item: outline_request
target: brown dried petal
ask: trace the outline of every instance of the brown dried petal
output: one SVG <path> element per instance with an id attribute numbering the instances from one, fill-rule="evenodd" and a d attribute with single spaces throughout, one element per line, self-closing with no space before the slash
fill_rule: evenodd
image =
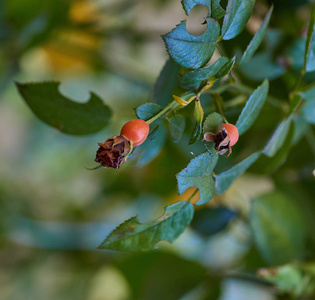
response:
<path id="1" fill-rule="evenodd" d="M 216 134 L 214 134 L 210 132 L 206 132 L 204 135 L 203 139 L 207 142 L 215 142 L 216 138 Z"/>
<path id="2" fill-rule="evenodd" d="M 230 137 L 227 133 L 225 129 L 222 129 L 218 131 L 216 135 L 215 148 L 217 151 L 217 153 L 221 155 L 225 153 L 230 147 L 229 148 L 230 141 Z"/>
<path id="3" fill-rule="evenodd" d="M 102 166 L 110 168 L 114 168 L 119 169 L 121 163 L 123 163 L 130 150 L 130 142 L 125 138 L 121 136 L 113 136 L 109 138 L 103 143 L 98 143 L 99 147 L 96 154 L 95 162 L 99 162 Z"/>
<path id="4" fill-rule="evenodd" d="M 215 134 L 208 132 L 204 134 L 204 140 L 207 142 L 214 142 L 215 144 L 215 148 L 218 154 L 222 155 L 228 151 L 231 153 L 230 141 L 230 137 L 227 133 L 225 129 L 221 129 Z"/>

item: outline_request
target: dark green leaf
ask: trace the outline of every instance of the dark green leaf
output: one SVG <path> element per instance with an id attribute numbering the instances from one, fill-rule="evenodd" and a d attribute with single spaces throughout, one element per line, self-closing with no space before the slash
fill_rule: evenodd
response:
<path id="1" fill-rule="evenodd" d="M 235 56 L 229 60 L 217 73 L 214 77 L 216 79 L 220 79 L 227 75 L 232 69 L 235 63 L 236 56 L 235 58 Z"/>
<path id="2" fill-rule="evenodd" d="M 303 97 L 299 94 L 294 94 L 294 95 L 290 97 L 290 101 L 289 114 L 293 113 L 297 110 L 299 105 L 300 105 L 302 98 Z"/>
<path id="3" fill-rule="evenodd" d="M 158 155 L 161 151 L 165 143 L 165 142 L 167 135 L 166 128 L 165 130 L 164 126 L 160 126 L 150 134 L 144 143 L 139 146 L 135 147 L 130 157 L 134 157 L 136 161 L 136 165 L 139 167 L 142 167 L 149 163 L 158 156 Z"/>
<path id="4" fill-rule="evenodd" d="M 169 123 L 169 127 L 170 133 L 174 142 L 178 142 L 181 138 L 183 134 L 185 127 L 185 118 L 181 115 L 175 115 L 174 117 L 168 118 Z"/>
<path id="5" fill-rule="evenodd" d="M 222 27 L 222 35 L 224 40 L 229 40 L 233 38 L 239 34 L 245 27 L 251 15 L 255 2 L 255 0 L 229 0 L 227 7 L 226 15 L 225 15 Z"/>
<path id="6" fill-rule="evenodd" d="M 220 0 L 183 0 L 181 1 L 184 9 L 188 16 L 192 8 L 199 4 L 199 5 L 203 5 L 208 7 L 208 17 L 210 17 L 217 20 L 221 18 L 225 15 L 225 11 L 223 9 L 220 5 Z"/>
<path id="7" fill-rule="evenodd" d="M 214 19 L 206 18 L 207 28 L 204 34 L 200 36 L 195 36 L 191 35 L 187 32 L 186 27 L 185 21 L 183 21 L 174 29 L 169 33 L 163 36 L 167 49 L 170 55 L 177 63 L 186 68 L 190 68 L 197 69 L 206 64 L 210 59 L 215 49 L 215 43 L 219 37 L 220 31 L 220 26 Z"/>
<path id="8" fill-rule="evenodd" d="M 187 15 L 189 15 L 190 12 L 193 7 L 197 5 L 202 5 L 207 6 L 209 10 L 208 17 L 210 17 L 211 13 L 211 9 L 210 2 L 213 2 L 210 0 L 183 0 L 181 1 L 184 9 Z"/>
<path id="9" fill-rule="evenodd" d="M 165 208 L 165 213 L 159 218 L 153 221 L 146 223 L 140 223 L 137 217 L 133 217 L 121 224 L 114 230 L 108 236 L 99 247 L 101 249 L 107 249 L 123 251 L 142 251 L 154 249 L 156 244 L 162 240 L 172 242 L 179 237 L 179 236 L 189 225 L 193 217 L 194 211 L 193 206 L 187 201 L 180 201 Z"/>
<path id="10" fill-rule="evenodd" d="M 293 145 L 297 144 L 309 129 L 309 125 L 307 121 L 301 116 L 297 115 L 295 115 L 293 120 L 294 122 L 294 134 L 292 144 Z"/>
<path id="11" fill-rule="evenodd" d="M 273 9 L 273 5 L 272 5 L 267 14 L 263 22 L 251 41 L 244 53 L 242 58 L 240 64 L 245 63 L 243 64 L 247 63 L 258 48 L 262 41 L 266 33 L 267 29 L 270 19 Z"/>
<path id="12" fill-rule="evenodd" d="M 196 70 L 190 72 L 183 75 L 182 77 L 181 84 L 184 88 L 189 89 L 197 90 L 202 82 L 203 81 L 217 74 L 220 70 L 229 60 L 225 57 L 221 57 L 215 62 L 209 66 Z"/>
<path id="13" fill-rule="evenodd" d="M 252 94 L 246 103 L 246 104 L 241 113 L 235 125 L 238 129 L 240 135 L 246 132 L 251 126 L 254 122 L 258 116 L 264 104 L 267 97 L 269 88 L 269 84 L 268 80 L 265 80 Z"/>
<path id="14" fill-rule="evenodd" d="M 11 27 L 10 34 L 12 39 L 12 29 L 17 34 L 14 30 L 18 30 L 18 34 L 15 38 L 17 45 L 15 46 L 23 48 L 18 51 L 24 51 L 36 45 L 44 43 L 51 36 L 51 32 L 57 29 L 59 29 L 68 24 L 69 16 L 69 11 L 71 8 L 71 4 L 69 1 L 55 0 L 46 0 L 45 2 L 38 0 L 30 0 L 26 2 L 18 0 L 19 1 L 11 1 L 7 2 L 7 7 L 1 11 L 3 11 L 7 19 L 11 20 L 6 24 L 10 27 L 5 26 L 6 30 Z"/>
<path id="15" fill-rule="evenodd" d="M 145 104 L 138 106 L 135 110 L 137 116 L 141 119 L 146 121 L 148 120 L 157 114 L 162 110 L 162 107 L 157 104 L 153 103 L 145 103 Z M 161 116 L 156 120 L 150 124 L 150 130 L 156 128 L 163 120 L 165 118 L 165 114 L 164 114 Z"/>
<path id="16" fill-rule="evenodd" d="M 282 165 L 285 161 L 290 151 L 293 141 L 295 129 L 294 126 L 295 126 L 293 122 L 292 122 L 285 140 L 280 148 L 274 156 L 270 159 L 270 158 L 266 161 L 265 165 L 264 170 L 267 174 L 273 171 Z"/>
<path id="17" fill-rule="evenodd" d="M 92 93 L 88 102 L 84 103 L 78 103 L 71 100 L 60 94 L 58 88 L 60 83 L 56 82 L 45 82 L 41 83 L 28 83 L 24 84 L 20 83 L 16 83 L 18 89 L 21 95 L 36 116 L 47 124 L 59 130 L 64 133 L 75 135 L 81 135 L 94 133 L 99 131 L 107 125 L 111 115 L 111 111 L 98 96 Z"/>
<path id="18" fill-rule="evenodd" d="M 218 160 L 218 156 L 207 152 L 198 156 L 191 160 L 187 167 L 180 172 L 176 175 L 178 186 L 178 191 L 180 195 L 184 192 L 187 188 L 195 186 L 199 189 L 200 193 L 200 197 L 196 205 L 202 205 L 211 200 L 214 195 L 215 191 L 214 182 L 212 172 Z"/>
<path id="19" fill-rule="evenodd" d="M 214 133 L 216 133 L 218 129 L 224 122 L 222 117 L 219 113 L 213 112 L 207 116 L 204 122 L 203 129 L 203 133 L 209 132 Z"/>
<path id="20" fill-rule="evenodd" d="M 225 16 L 226 13 L 224 9 L 220 6 L 220 0 L 212 0 L 211 3 L 211 17 L 217 20 L 218 20 L 224 16 Z"/>
<path id="21" fill-rule="evenodd" d="M 192 228 L 203 235 L 207 236 L 215 234 L 219 232 L 225 228 L 232 218 L 238 214 L 236 212 L 224 207 L 206 207 L 200 210 L 196 210 L 193 221 L 192 220 L 191 226 Z"/>
<path id="22" fill-rule="evenodd" d="M 250 61 L 246 64 L 239 66 L 239 70 L 246 76 L 252 80 L 260 81 L 266 79 L 266 78 L 270 80 L 275 79 L 279 77 L 286 71 L 285 67 L 277 63 L 271 53 L 267 52 L 265 52 L 254 55 Z"/>
<path id="23" fill-rule="evenodd" d="M 306 100 L 306 102 L 303 107 L 302 110 L 303 118 L 304 116 L 305 120 L 312 124 L 315 124 L 315 88 L 314 88 L 301 92 L 301 94 L 302 98 Z"/>
<path id="24" fill-rule="evenodd" d="M 306 46 L 305 50 L 304 61 L 304 68 L 307 72 L 315 70 L 315 7 L 314 5 L 312 12 L 309 26 L 307 34 Z"/>
<path id="25" fill-rule="evenodd" d="M 290 116 L 289 118 L 281 122 L 274 133 L 273 134 L 263 151 L 263 155 L 264 154 L 270 157 L 274 156 L 281 147 L 283 144 L 285 140 L 290 127 L 291 120 L 292 120 Z"/>
<path id="26" fill-rule="evenodd" d="M 207 269 L 195 260 L 189 260 L 170 252 L 151 251 L 120 257 L 116 262 L 118 267 L 122 272 L 129 283 L 132 294 L 128 299 L 141 300 L 167 300 L 182 299 L 186 293 L 198 286 L 207 277 Z"/>
<path id="27" fill-rule="evenodd" d="M 155 84 L 152 98 L 152 102 L 153 102 L 163 107 L 167 105 L 172 99 L 172 93 L 177 84 L 179 76 L 179 65 L 174 62 L 170 57 L 162 69 L 162 70 Z"/>
<path id="28" fill-rule="evenodd" d="M 314 99 L 307 101 L 307 102 L 303 107 L 303 114 L 305 118 L 309 123 L 314 124 L 315 124 L 315 97 Z"/>
<path id="29" fill-rule="evenodd" d="M 189 145 L 196 143 L 200 138 L 202 133 L 202 123 L 196 122 L 194 129 L 192 133 L 189 141 Z"/>
<path id="30" fill-rule="evenodd" d="M 256 152 L 251 155 L 236 165 L 226 171 L 219 174 L 215 175 L 215 185 L 216 193 L 221 194 L 225 192 L 237 178 L 245 172 L 259 157 L 261 153 L 260 152 Z"/>
<path id="31" fill-rule="evenodd" d="M 158 104 L 152 103 L 145 103 L 145 104 L 138 106 L 135 110 L 138 117 L 143 120 L 147 120 L 151 118 L 161 111 L 163 109 Z"/>
<path id="32" fill-rule="evenodd" d="M 270 194 L 264 195 L 253 200 L 250 215 L 250 223 L 253 230 L 255 241 L 260 252 L 267 262 L 273 264 L 282 264 L 294 259 L 302 258 L 305 239 L 305 232 L 303 215 L 299 206 L 294 202 L 280 193 L 272 193 Z"/>
<path id="33" fill-rule="evenodd" d="M 304 58 L 305 52 L 306 36 L 302 36 L 292 41 L 292 45 L 291 43 L 286 52 L 286 58 L 290 63 L 290 67 L 294 72 L 294 73 L 298 74 L 304 66 L 305 59 Z"/>

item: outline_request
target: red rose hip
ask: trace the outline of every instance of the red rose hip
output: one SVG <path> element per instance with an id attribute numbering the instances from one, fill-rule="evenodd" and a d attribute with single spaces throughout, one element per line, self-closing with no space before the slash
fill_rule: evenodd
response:
<path id="1" fill-rule="evenodd" d="M 122 127 L 120 135 L 124 137 L 131 142 L 132 146 L 136 147 L 143 143 L 146 139 L 149 133 L 149 125 L 146 121 L 139 119 L 135 119 L 128 122 Z"/>

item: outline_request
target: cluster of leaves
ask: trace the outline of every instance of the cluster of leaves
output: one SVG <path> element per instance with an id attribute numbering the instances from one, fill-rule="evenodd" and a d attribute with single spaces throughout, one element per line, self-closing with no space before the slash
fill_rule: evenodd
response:
<path id="1" fill-rule="evenodd" d="M 252 66 L 271 57 L 274 46 L 263 54 L 254 55 L 264 39 L 272 13 L 273 7 L 269 9 L 262 24 L 245 49 L 240 55 L 223 55 L 215 61 L 210 63 L 216 48 L 220 49 L 221 45 L 237 37 L 244 29 L 251 15 L 255 4 L 254 0 L 247 1 L 229 0 L 225 10 L 220 5 L 220 1 L 201 1 L 182 0 L 187 16 L 197 3 L 208 7 L 208 14 L 205 20 L 206 30 L 201 36 L 194 36 L 188 33 L 184 21 L 163 37 L 168 52 L 171 58 L 166 63 L 156 83 L 151 103 L 144 104 L 136 108 L 136 113 L 139 118 L 147 120 L 159 114 L 166 106 L 177 101 L 171 99 L 174 92 L 183 101 L 201 96 L 200 104 L 210 111 L 205 119 L 199 120 L 199 131 L 197 135 L 193 131 L 193 141 L 199 140 L 202 132 L 215 132 L 230 112 L 224 111 L 223 94 L 237 92 L 246 102 L 236 118 L 231 117 L 239 131 L 239 135 L 244 135 L 256 121 L 267 102 L 280 106 L 283 110 L 283 118 L 267 141 L 259 140 L 255 144 L 242 142 L 251 150 L 244 151 L 242 159 L 237 163 L 224 170 L 220 169 L 219 158 L 212 145 L 204 143 L 204 151 L 190 161 L 186 167 L 176 175 L 178 191 L 180 195 L 190 187 L 196 187 L 200 194 L 197 205 L 202 205 L 208 202 L 217 194 L 222 194 L 227 191 L 234 181 L 256 163 L 268 172 L 278 169 L 286 160 L 292 147 L 296 145 L 315 122 L 315 88 L 312 84 L 300 87 L 304 75 L 315 70 L 314 58 L 315 46 L 315 10 L 313 10 L 304 46 L 304 60 L 295 84 L 288 95 L 289 101 L 283 102 L 269 95 L 269 79 L 274 79 L 284 71 L 278 69 L 268 69 L 271 74 L 253 89 L 243 85 L 233 78 L 240 72 L 241 76 L 250 72 Z M 252 203 L 249 219 L 258 250 L 269 264 L 279 264 L 303 257 L 303 249 L 307 236 L 301 208 L 281 193 L 273 193 L 256 198 Z M 79 104 L 61 95 L 58 90 L 58 82 L 45 82 L 47 83 L 17 84 L 20 93 L 34 113 L 43 121 L 65 133 L 78 135 L 94 133 L 102 129 L 110 122 L 111 110 L 93 93 L 87 103 Z M 191 224 L 194 214 L 193 205 L 189 202 L 192 197 L 186 201 L 181 201 L 166 207 L 165 212 L 160 218 L 143 224 L 135 216 L 119 225 L 98 248 L 120 250 L 147 250 L 154 249 L 157 243 L 163 240 L 172 242 Z M 178 113 L 180 106 L 175 110 L 167 111 L 151 124 L 150 134 L 146 142 L 135 149 L 132 155 L 140 166 L 149 162 L 158 155 L 164 144 L 166 133 L 164 119 L 168 122 L 169 130 L 174 142 L 179 143 L 187 127 L 186 109 L 182 114 Z M 293 288 L 301 280 L 301 276 L 288 287 L 281 287 L 283 269 L 278 269 L 279 276 L 274 276 L 274 270 L 263 274 L 265 278 L 276 283 L 282 291 L 289 292 L 293 289 L 295 294 L 304 293 Z M 208 108 L 203 104 L 210 95 L 211 104 Z M 211 89 L 205 89 L 210 82 L 214 85 Z M 306 270 L 312 275 L 306 274 L 313 279 L 313 271 Z M 228 220 L 234 216 L 229 214 Z M 283 254 L 282 249 L 288 250 Z"/>

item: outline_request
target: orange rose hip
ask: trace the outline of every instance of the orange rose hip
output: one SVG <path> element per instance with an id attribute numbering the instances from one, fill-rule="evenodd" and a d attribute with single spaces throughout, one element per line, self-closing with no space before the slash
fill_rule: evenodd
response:
<path id="1" fill-rule="evenodd" d="M 230 146 L 232 146 L 236 144 L 239 138 L 239 135 L 238 130 L 236 126 L 232 124 L 223 124 L 223 125 L 219 127 L 218 131 L 220 131 L 220 129 L 225 129 L 230 138 Z"/>
<path id="2" fill-rule="evenodd" d="M 149 125 L 146 121 L 139 119 L 135 119 L 128 122 L 122 127 L 120 135 L 124 137 L 131 142 L 133 147 L 139 146 L 141 144 L 145 141 L 149 133 Z"/>

